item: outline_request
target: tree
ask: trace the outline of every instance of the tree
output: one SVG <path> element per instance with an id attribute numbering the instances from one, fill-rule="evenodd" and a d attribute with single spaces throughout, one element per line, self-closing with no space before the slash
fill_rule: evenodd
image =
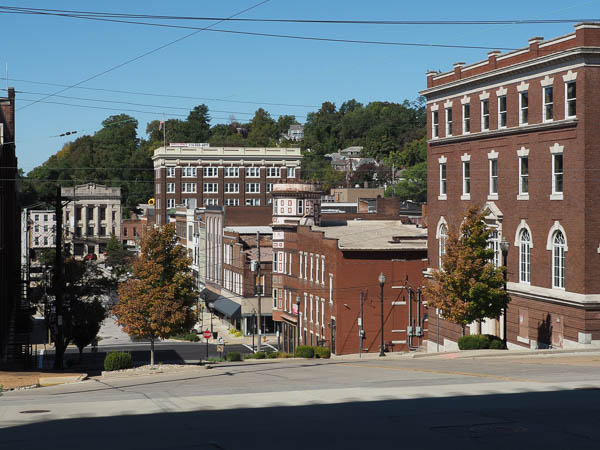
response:
<path id="1" fill-rule="evenodd" d="M 387 188 L 385 192 L 386 196 L 398 197 L 403 200 L 411 200 L 417 202 L 426 202 L 427 198 L 427 162 L 422 162 L 405 170 L 402 175 L 402 179 L 394 185 Z"/>
<path id="2" fill-rule="evenodd" d="M 484 220 L 486 211 L 481 211 L 477 205 L 472 205 L 466 212 L 466 217 L 458 232 L 450 229 L 446 242 L 445 254 L 442 259 L 442 269 L 433 272 L 433 281 L 428 283 L 425 290 L 428 300 L 428 305 L 442 310 L 444 319 L 462 326 L 463 332 L 467 324 L 487 318 L 498 318 L 511 300 L 504 287 L 504 275 L 505 267 L 495 267 L 493 261 L 494 251 L 489 245 L 490 230 Z"/>
<path id="3" fill-rule="evenodd" d="M 127 250 L 123 246 L 113 233 L 107 243 L 106 250 L 106 265 L 111 267 L 113 277 L 117 279 L 117 280 L 128 272 L 130 267 L 132 254 Z"/>
<path id="4" fill-rule="evenodd" d="M 71 314 L 71 338 L 73 342 L 79 350 L 79 360 L 81 363 L 83 349 L 95 339 L 106 316 L 106 311 L 101 302 L 97 297 L 90 300 L 80 299 L 75 300 L 70 306 Z"/>
<path id="5" fill-rule="evenodd" d="M 119 303 L 112 309 L 118 322 L 129 335 L 149 339 L 151 344 L 151 365 L 154 365 L 154 343 L 157 338 L 167 338 L 175 334 L 189 331 L 196 321 L 196 315 L 193 309 L 196 303 L 197 294 L 191 270 L 191 260 L 187 256 L 186 249 L 178 244 L 174 224 L 148 230 L 141 242 L 141 252 L 133 264 L 133 276 L 128 280 L 120 284 L 118 290 Z"/>

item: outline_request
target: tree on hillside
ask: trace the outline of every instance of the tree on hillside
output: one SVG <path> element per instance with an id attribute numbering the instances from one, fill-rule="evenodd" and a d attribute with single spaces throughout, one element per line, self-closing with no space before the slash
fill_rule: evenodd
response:
<path id="1" fill-rule="evenodd" d="M 466 217 L 459 230 L 449 230 L 441 270 L 434 271 L 433 280 L 427 284 L 425 291 L 429 306 L 441 309 L 444 319 L 462 325 L 463 333 L 467 324 L 487 318 L 498 318 L 511 299 L 504 288 L 504 275 L 505 267 L 495 267 L 493 262 L 494 252 L 489 245 L 490 230 L 484 220 L 486 212 L 481 210 L 477 205 L 472 205 L 466 212 Z"/>
<path id="2" fill-rule="evenodd" d="M 133 276 L 128 280 L 120 284 L 118 291 L 119 303 L 112 309 L 118 322 L 129 335 L 149 339 L 151 344 L 151 365 L 154 365 L 154 343 L 157 338 L 167 338 L 176 334 L 189 331 L 197 320 L 193 310 L 197 295 L 190 266 L 191 262 L 184 247 L 178 244 L 174 225 L 170 224 L 160 228 L 155 228 L 146 233 L 141 243 L 141 253 L 133 263 Z"/>
<path id="3" fill-rule="evenodd" d="M 404 169 L 400 180 L 394 185 L 389 187 L 386 191 L 386 196 L 391 196 L 398 197 L 404 200 L 410 200 L 418 202 L 425 202 L 427 199 L 427 150 L 426 137 L 406 143 L 401 151 L 392 151 L 385 160 L 387 164 L 395 169 Z"/>
<path id="4" fill-rule="evenodd" d="M 247 146 L 258 147 L 268 147 L 274 140 L 278 138 L 277 131 L 276 122 L 273 120 L 268 112 L 262 108 L 260 108 L 256 111 L 252 120 L 249 125 L 250 128 L 248 133 L 247 142 Z"/>

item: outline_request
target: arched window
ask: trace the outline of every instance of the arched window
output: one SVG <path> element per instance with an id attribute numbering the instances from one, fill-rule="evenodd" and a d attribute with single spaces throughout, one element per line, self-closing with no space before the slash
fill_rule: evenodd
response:
<path id="1" fill-rule="evenodd" d="M 531 253 L 531 237 L 528 230 L 525 228 L 523 228 L 520 233 L 519 237 L 520 251 L 520 267 L 519 265 L 520 281 L 522 283 L 530 283 L 530 277 L 531 269 L 530 271 Z"/>
<path id="2" fill-rule="evenodd" d="M 500 256 L 500 250 L 499 245 L 500 241 L 498 229 L 492 228 L 489 235 L 488 240 L 488 247 L 493 250 L 492 262 L 493 262 L 495 268 L 499 267 L 500 263 L 499 254 Z"/>
<path id="3" fill-rule="evenodd" d="M 566 242 L 562 231 L 558 230 L 553 234 L 552 247 L 552 253 L 553 261 L 552 265 L 553 269 L 553 287 L 564 289 L 565 287 L 565 252 Z"/>
<path id="4" fill-rule="evenodd" d="M 442 268 L 442 264 L 443 256 L 445 255 L 446 251 L 447 230 L 447 226 L 446 225 L 442 223 L 439 228 L 439 267 Z"/>

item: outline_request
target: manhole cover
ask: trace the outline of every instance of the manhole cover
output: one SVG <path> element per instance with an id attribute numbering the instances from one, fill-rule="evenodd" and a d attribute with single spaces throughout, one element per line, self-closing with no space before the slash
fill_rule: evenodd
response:
<path id="1" fill-rule="evenodd" d="M 26 410 L 24 411 L 20 411 L 20 413 L 25 414 L 32 414 L 47 413 L 51 411 L 49 410 Z"/>

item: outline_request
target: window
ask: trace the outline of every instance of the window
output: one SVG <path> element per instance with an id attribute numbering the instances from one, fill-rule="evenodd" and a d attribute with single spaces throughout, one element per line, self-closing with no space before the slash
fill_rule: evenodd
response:
<path id="1" fill-rule="evenodd" d="M 520 111 L 519 118 L 519 123 L 522 125 L 528 124 L 528 93 L 526 90 L 525 92 L 521 92 L 519 96 L 519 107 Z"/>
<path id="2" fill-rule="evenodd" d="M 247 167 L 245 170 L 245 176 L 247 177 L 256 178 L 260 176 L 260 168 L 258 167 Z"/>
<path id="3" fill-rule="evenodd" d="M 106 236 L 106 225 L 105 227 L 104 225 L 100 227 L 100 236 Z M 137 234 L 135 233 L 136 229 L 134 227 L 134 235 Z"/>
<path id="4" fill-rule="evenodd" d="M 303 256 L 302 252 L 299 252 L 299 278 L 302 279 L 303 277 Z"/>
<path id="5" fill-rule="evenodd" d="M 313 281 L 313 277 L 314 261 L 314 256 L 311 252 L 310 257 L 310 279 L 311 283 Z"/>
<path id="6" fill-rule="evenodd" d="M 312 323 L 314 321 L 313 306 L 313 299 L 314 301 L 313 295 L 310 295 L 310 322 Z"/>
<path id="7" fill-rule="evenodd" d="M 39 228 L 40 226 L 36 224 L 34 227 L 34 231 L 37 232 L 39 232 Z"/>
<path id="8" fill-rule="evenodd" d="M 333 304 L 333 274 L 329 274 L 329 300 L 330 304 Z"/>
<path id="9" fill-rule="evenodd" d="M 543 87 L 543 121 L 553 121 L 553 86 Z"/>
<path id="10" fill-rule="evenodd" d="M 197 191 L 197 184 L 195 183 L 182 183 L 182 193 L 196 193 Z"/>
<path id="11" fill-rule="evenodd" d="M 296 176 L 296 168 L 294 167 L 288 167 L 287 170 L 287 178 L 295 178 Z"/>
<path id="12" fill-rule="evenodd" d="M 440 196 L 441 196 L 445 197 L 447 193 L 446 188 L 446 180 L 447 182 L 446 175 L 446 163 L 444 162 L 445 163 L 440 163 Z"/>
<path id="13" fill-rule="evenodd" d="M 225 201 L 225 206 L 239 206 L 239 198 L 226 198 Z"/>
<path id="14" fill-rule="evenodd" d="M 325 281 L 325 257 L 323 254 L 321 257 L 321 283 L 324 287 Z"/>
<path id="15" fill-rule="evenodd" d="M 167 201 L 167 208 L 174 208 L 175 206 L 175 199 L 173 198 L 168 198 Z"/>
<path id="16" fill-rule="evenodd" d="M 448 231 L 446 226 L 445 224 L 441 224 L 439 230 L 439 267 L 442 268 L 443 266 L 443 258 L 446 252 L 447 231 Z"/>
<path id="17" fill-rule="evenodd" d="M 203 170 L 203 177 L 218 177 L 218 168 L 216 167 L 204 167 Z"/>
<path id="18" fill-rule="evenodd" d="M 489 195 L 498 195 L 498 159 L 489 159 Z"/>
<path id="19" fill-rule="evenodd" d="M 245 205 L 248 206 L 260 206 L 260 199 L 256 198 L 251 198 L 253 199 L 246 199 L 245 201 Z"/>
<path id="20" fill-rule="evenodd" d="M 304 200 L 300 199 L 298 200 L 297 201 L 297 211 L 298 215 L 303 215 L 304 213 Z"/>
<path id="21" fill-rule="evenodd" d="M 292 275 L 292 254 L 290 253 L 288 254 L 289 256 L 288 271 L 288 275 Z"/>
<path id="22" fill-rule="evenodd" d="M 207 206 L 218 206 L 218 199 L 216 198 L 205 198 L 204 201 L 204 205 Z"/>
<path id="23" fill-rule="evenodd" d="M 432 137 L 435 138 L 439 137 L 439 116 L 438 111 L 432 111 Z"/>
<path id="24" fill-rule="evenodd" d="M 35 237 L 34 240 L 34 245 L 38 246 L 39 244 L 39 237 Z"/>
<path id="25" fill-rule="evenodd" d="M 305 251 L 304 254 L 304 272 L 303 270 L 304 275 L 304 279 L 308 279 L 308 269 L 307 271 L 308 265 L 308 255 Z"/>
<path id="26" fill-rule="evenodd" d="M 492 262 L 493 262 L 495 268 L 499 267 L 500 263 L 499 257 L 500 253 L 499 244 L 500 240 L 499 239 L 499 234 L 497 229 L 492 229 L 489 235 L 488 242 L 488 247 L 493 250 Z"/>
<path id="27" fill-rule="evenodd" d="M 505 128 L 507 125 L 507 99 L 505 95 L 498 97 L 498 128 Z"/>
<path id="28" fill-rule="evenodd" d="M 279 167 L 267 167 L 267 177 L 272 178 L 280 178 L 281 176 L 281 168 Z"/>
<path id="29" fill-rule="evenodd" d="M 175 183 L 167 183 L 166 187 L 167 187 L 166 193 L 175 193 Z"/>
<path id="30" fill-rule="evenodd" d="M 566 105 L 565 117 L 569 118 L 570 117 L 576 117 L 576 82 L 572 81 L 565 84 L 566 98 Z"/>
<path id="31" fill-rule="evenodd" d="M 49 228 L 48 229 L 48 225 L 44 225 L 43 228 L 44 232 L 48 232 Z"/>
<path id="32" fill-rule="evenodd" d="M 197 168 L 195 167 L 184 167 L 180 170 L 182 170 L 182 177 L 196 177 L 197 175 Z"/>
<path id="33" fill-rule="evenodd" d="M 467 196 L 470 195 L 470 161 L 463 161 L 463 196 Z"/>
<path id="34" fill-rule="evenodd" d="M 272 293 L 273 304 L 273 308 L 277 309 L 279 305 L 278 304 L 278 296 L 277 298 L 278 290 L 275 288 L 273 288 Z"/>
<path id="35" fill-rule="evenodd" d="M 531 238 L 528 229 L 522 229 L 519 235 L 520 252 L 519 261 L 519 271 L 520 275 L 519 278 L 521 283 L 530 283 L 530 273 L 531 251 Z"/>
<path id="36" fill-rule="evenodd" d="M 482 131 L 486 131 L 489 130 L 490 121 L 489 110 L 489 99 L 486 99 L 481 101 L 481 111 L 482 121 L 481 128 L 482 126 Z"/>
<path id="37" fill-rule="evenodd" d="M 273 252 L 273 272 L 277 273 L 279 272 L 278 267 L 278 263 L 279 261 L 278 256 L 278 252 Z"/>
<path id="38" fill-rule="evenodd" d="M 316 297 L 315 300 L 315 317 L 316 325 L 320 324 L 319 323 L 319 297 Z"/>
<path id="39" fill-rule="evenodd" d="M 266 191 L 267 193 L 271 193 L 273 190 L 273 183 L 266 183 Z"/>
<path id="40" fill-rule="evenodd" d="M 246 183 L 246 193 L 260 193 L 260 183 Z"/>
<path id="41" fill-rule="evenodd" d="M 315 281 L 318 285 L 319 281 L 319 273 L 320 259 L 319 255 L 315 255 Z"/>
<path id="42" fill-rule="evenodd" d="M 553 240 L 553 287 L 563 289 L 565 288 L 565 252 L 566 242 L 563 233 L 559 230 L 554 233 Z"/>
<path id="43" fill-rule="evenodd" d="M 48 221 L 48 216 L 46 213 L 44 216 L 43 214 L 43 219 L 44 221 Z"/>
<path id="44" fill-rule="evenodd" d="M 239 193 L 239 183 L 225 183 L 225 193 Z"/>
<path id="45" fill-rule="evenodd" d="M 171 166 L 170 167 L 166 167 L 166 175 L 168 178 L 172 178 L 175 177 L 175 167 Z"/>
<path id="46" fill-rule="evenodd" d="M 563 154 L 553 154 L 552 165 L 552 171 L 553 175 L 552 180 L 552 194 L 563 194 Z"/>
<path id="47" fill-rule="evenodd" d="M 235 178 L 239 177 L 239 167 L 225 167 L 224 169 L 225 177 L 235 177 Z"/>
<path id="48" fill-rule="evenodd" d="M 452 136 L 452 109 L 451 107 L 449 108 L 445 108 L 446 120 L 446 136 Z"/>
<path id="49" fill-rule="evenodd" d="M 203 193 L 218 193 L 218 183 L 203 183 Z"/>
<path id="50" fill-rule="evenodd" d="M 528 194 L 528 157 L 519 157 L 519 194 L 522 195 Z"/>
<path id="51" fill-rule="evenodd" d="M 463 134 L 466 134 L 470 132 L 470 104 L 464 104 L 463 106 L 462 104 L 463 118 Z"/>
<path id="52" fill-rule="evenodd" d="M 303 307 L 304 315 L 304 320 L 307 321 L 307 310 L 308 312 L 307 305 L 307 293 L 304 293 L 304 309 Z"/>

